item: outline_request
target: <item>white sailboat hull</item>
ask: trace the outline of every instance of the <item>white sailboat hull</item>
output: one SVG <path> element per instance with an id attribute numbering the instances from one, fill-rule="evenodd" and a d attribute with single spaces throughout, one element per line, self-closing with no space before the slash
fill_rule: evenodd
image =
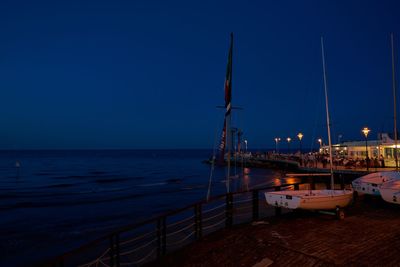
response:
<path id="1" fill-rule="evenodd" d="M 381 186 L 380 191 L 382 198 L 387 202 L 396 204 L 400 204 L 400 180 L 393 180 L 385 183 Z"/>
<path id="2" fill-rule="evenodd" d="M 392 171 L 389 171 L 385 172 L 379 172 L 373 173 L 360 177 L 356 179 L 352 182 L 353 189 L 360 194 L 365 194 L 379 196 L 381 195 L 380 188 L 382 184 L 389 181 L 398 179 L 399 181 L 400 179 L 400 174 L 397 172 Z"/>
<path id="3" fill-rule="evenodd" d="M 353 194 L 352 190 L 297 190 L 295 191 L 286 191 L 266 192 L 265 195 L 267 203 L 272 206 L 281 207 L 292 209 L 319 210 L 330 210 L 338 208 L 336 207 L 342 208 L 348 206 L 352 200 Z"/>

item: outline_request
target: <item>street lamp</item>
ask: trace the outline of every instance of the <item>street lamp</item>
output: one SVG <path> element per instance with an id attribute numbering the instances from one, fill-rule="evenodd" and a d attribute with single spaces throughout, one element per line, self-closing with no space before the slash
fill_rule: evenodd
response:
<path id="1" fill-rule="evenodd" d="M 367 138 L 370 131 L 371 130 L 366 127 L 364 127 L 361 132 L 363 133 L 365 137 L 365 142 L 366 154 L 366 158 L 367 172 L 369 169 L 369 164 L 368 149 Z"/>
<path id="2" fill-rule="evenodd" d="M 248 144 L 248 141 L 246 140 L 244 140 L 245 144 L 245 150 L 247 154 L 247 150 L 248 146 L 247 148 Z"/>
<path id="3" fill-rule="evenodd" d="M 276 153 L 279 153 L 278 148 L 278 142 L 282 139 L 278 137 L 277 137 L 273 140 L 275 140 L 276 146 L 276 151 L 275 149 Z"/>
<path id="4" fill-rule="evenodd" d="M 317 141 L 319 142 L 320 148 L 321 150 L 322 146 L 322 139 L 320 137 Z"/>
<path id="5" fill-rule="evenodd" d="M 297 136 L 300 142 L 300 154 L 302 151 L 302 141 L 303 135 L 300 131 Z"/>
<path id="6" fill-rule="evenodd" d="M 290 144 L 291 138 L 290 137 L 286 137 L 288 138 L 286 139 L 288 143 L 288 153 L 289 155 L 290 148 Z"/>

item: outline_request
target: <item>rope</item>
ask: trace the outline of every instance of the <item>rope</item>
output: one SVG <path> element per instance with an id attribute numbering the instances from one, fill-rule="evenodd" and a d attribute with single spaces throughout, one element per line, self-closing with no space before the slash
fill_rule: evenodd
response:
<path id="1" fill-rule="evenodd" d="M 145 247 L 150 245 L 151 244 L 157 240 L 155 239 L 151 240 L 150 242 L 146 243 L 143 245 L 135 248 L 129 251 L 127 251 L 119 254 L 122 256 L 126 255 L 131 254 L 134 252 L 139 250 Z"/>
<path id="2" fill-rule="evenodd" d="M 203 230 L 206 230 L 214 227 L 220 224 L 225 222 L 225 220 L 221 220 L 221 221 L 209 226 L 203 227 Z"/>
<path id="3" fill-rule="evenodd" d="M 171 224 L 167 225 L 167 227 L 172 227 L 173 226 L 189 220 L 194 218 L 196 216 L 193 215 L 189 217 L 180 221 L 175 222 Z"/>
<path id="4" fill-rule="evenodd" d="M 247 206 L 238 207 L 234 208 L 234 211 L 244 210 L 245 209 L 252 208 L 252 205 L 245 205 Z"/>
<path id="5" fill-rule="evenodd" d="M 105 263 L 100 259 L 99 262 L 100 263 L 104 266 L 107 267 L 111 267 L 109 265 Z M 96 264 L 96 267 L 98 267 L 98 264 Z"/>
<path id="6" fill-rule="evenodd" d="M 154 248 L 151 252 L 139 260 L 137 261 L 133 261 L 129 263 L 130 262 L 126 263 L 122 263 L 121 261 L 120 265 L 123 266 L 136 265 L 144 261 L 152 255 L 156 250 L 156 248 Z"/>
<path id="7" fill-rule="evenodd" d="M 233 201 L 233 204 L 238 203 L 243 203 L 252 201 L 252 199 L 250 198 L 248 199 L 236 201 Z"/>
<path id="8" fill-rule="evenodd" d="M 168 237 L 174 234 L 187 230 L 189 228 L 194 226 L 195 224 L 193 223 L 177 231 L 170 233 L 169 232 L 166 236 Z"/>
<path id="9" fill-rule="evenodd" d="M 88 263 L 83 264 L 78 266 L 79 267 L 83 267 L 88 266 L 88 267 L 92 265 L 93 264 L 97 263 L 102 260 L 100 259 L 105 256 L 110 250 L 110 248 L 109 248 L 104 252 L 103 253 L 103 254 L 96 259 Z"/>
<path id="10" fill-rule="evenodd" d="M 250 215 L 252 215 L 252 212 L 247 212 L 245 213 L 235 214 L 236 217 L 242 217 Z"/>
<path id="11" fill-rule="evenodd" d="M 205 211 L 203 211 L 203 214 L 207 213 L 220 208 L 225 206 L 226 204 L 225 203 L 220 205 Z"/>
<path id="12" fill-rule="evenodd" d="M 175 246 L 184 242 L 195 233 L 193 232 L 192 232 L 189 234 L 184 238 L 179 241 L 175 242 L 168 242 L 168 245 L 171 246 Z"/>
<path id="13" fill-rule="evenodd" d="M 121 247 L 123 245 L 124 245 L 128 244 L 143 238 L 155 233 L 155 231 L 153 231 L 142 235 L 129 240 L 123 241 L 125 242 L 120 242 Z"/>
<path id="14" fill-rule="evenodd" d="M 223 210 L 222 212 L 214 216 L 213 216 L 206 218 L 203 219 L 203 222 L 205 222 L 218 217 L 222 215 L 225 215 L 225 213 Z"/>

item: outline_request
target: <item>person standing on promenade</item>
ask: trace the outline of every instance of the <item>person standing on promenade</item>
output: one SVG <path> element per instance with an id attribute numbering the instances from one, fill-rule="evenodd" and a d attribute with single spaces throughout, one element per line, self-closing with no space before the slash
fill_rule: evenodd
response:
<path id="1" fill-rule="evenodd" d="M 380 167 L 383 168 L 385 168 L 385 164 L 383 155 L 381 154 L 379 158 L 380 163 Z"/>

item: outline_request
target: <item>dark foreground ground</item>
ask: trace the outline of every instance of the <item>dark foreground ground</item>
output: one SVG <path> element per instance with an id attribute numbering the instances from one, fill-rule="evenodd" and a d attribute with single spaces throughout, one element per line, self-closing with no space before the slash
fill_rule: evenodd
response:
<path id="1" fill-rule="evenodd" d="M 400 266 L 400 206 L 386 204 L 381 199 L 367 198 L 359 198 L 354 205 L 347 209 L 345 219 L 340 221 L 329 215 L 305 212 L 294 212 L 248 225 L 236 226 L 228 230 L 223 230 L 205 237 L 200 241 L 192 244 L 149 265 L 150 266 L 252 266 L 263 261 L 259 266 Z"/>

